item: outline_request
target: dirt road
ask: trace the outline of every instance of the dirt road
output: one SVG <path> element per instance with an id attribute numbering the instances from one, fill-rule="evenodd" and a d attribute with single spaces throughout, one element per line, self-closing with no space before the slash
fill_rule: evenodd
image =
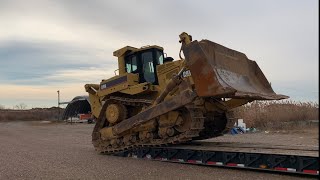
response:
<path id="1" fill-rule="evenodd" d="M 91 144 L 91 132 L 94 125 L 82 124 L 51 124 L 35 122 L 18 122 L 4 123 L 0 123 L 0 179 L 185 179 L 238 179 L 280 179 L 284 180 L 289 179 L 304 179 L 304 177 L 243 170 L 208 167 L 192 165 L 151 161 L 129 158 L 123 158 L 97 154 L 94 150 Z M 261 141 L 273 143 L 291 143 L 299 144 L 314 145 L 318 143 L 317 136 L 317 132 L 311 135 L 307 133 L 297 134 L 293 136 L 289 134 L 271 134 L 257 133 L 259 134 L 249 135 L 225 136 L 217 139 L 217 141 L 224 141 L 228 139 L 235 141 L 248 141 L 248 136 L 255 141 Z M 298 137 L 298 142 L 293 139 Z M 278 137 L 283 135 L 283 139 Z"/>

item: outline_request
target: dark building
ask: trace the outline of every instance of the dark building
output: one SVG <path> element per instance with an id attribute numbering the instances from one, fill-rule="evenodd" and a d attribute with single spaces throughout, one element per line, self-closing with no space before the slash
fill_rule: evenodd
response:
<path id="1" fill-rule="evenodd" d="M 64 114 L 63 112 L 62 119 L 64 120 L 69 118 L 70 117 L 74 117 L 78 114 L 86 114 L 91 111 L 91 109 L 89 101 L 88 96 L 76 96 L 76 97 L 71 100 L 73 101 L 70 101 L 65 109 Z"/>

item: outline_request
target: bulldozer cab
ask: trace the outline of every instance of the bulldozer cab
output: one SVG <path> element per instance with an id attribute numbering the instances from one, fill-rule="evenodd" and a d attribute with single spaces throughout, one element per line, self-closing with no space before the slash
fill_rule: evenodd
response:
<path id="1" fill-rule="evenodd" d="M 139 83 L 148 82 L 153 84 L 156 85 L 158 84 L 158 80 L 156 70 L 156 66 L 162 64 L 163 64 L 164 55 L 163 54 L 163 49 L 161 48 L 154 47 L 150 47 L 148 48 L 140 48 L 139 50 L 130 53 L 124 57 L 124 61 L 125 71 L 126 73 L 130 73 L 139 74 Z"/>

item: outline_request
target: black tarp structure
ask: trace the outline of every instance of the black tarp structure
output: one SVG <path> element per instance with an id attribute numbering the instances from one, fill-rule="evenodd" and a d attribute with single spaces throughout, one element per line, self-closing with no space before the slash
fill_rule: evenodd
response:
<path id="1" fill-rule="evenodd" d="M 75 96 L 77 97 L 73 98 L 71 102 L 69 102 L 63 113 L 62 118 L 62 120 L 65 120 L 69 118 L 70 117 L 74 117 L 78 114 L 85 114 L 91 111 L 91 107 L 89 101 L 88 96 Z"/>

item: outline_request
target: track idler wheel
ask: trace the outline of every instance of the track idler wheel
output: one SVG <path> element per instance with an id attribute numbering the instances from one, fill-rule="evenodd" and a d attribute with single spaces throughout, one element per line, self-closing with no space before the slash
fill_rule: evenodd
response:
<path id="1" fill-rule="evenodd" d="M 154 138 L 155 137 L 154 132 L 148 131 L 142 131 L 140 132 L 139 133 L 139 138 L 140 142 L 144 142 L 144 143 L 148 142 Z"/>
<path id="2" fill-rule="evenodd" d="M 169 128 L 166 130 L 166 134 L 170 137 L 175 135 L 175 131 L 174 128 Z"/>
<path id="3" fill-rule="evenodd" d="M 110 124 L 115 124 L 122 121 L 122 120 L 126 119 L 127 115 L 127 110 L 125 106 L 121 104 L 117 103 L 111 103 L 110 105 L 109 103 L 106 109 L 106 118 Z"/>
<path id="4" fill-rule="evenodd" d="M 180 114 L 177 119 L 175 124 L 174 129 L 181 133 L 182 133 L 190 129 L 191 125 L 191 117 L 189 111 L 186 109 L 182 109 Z"/>

